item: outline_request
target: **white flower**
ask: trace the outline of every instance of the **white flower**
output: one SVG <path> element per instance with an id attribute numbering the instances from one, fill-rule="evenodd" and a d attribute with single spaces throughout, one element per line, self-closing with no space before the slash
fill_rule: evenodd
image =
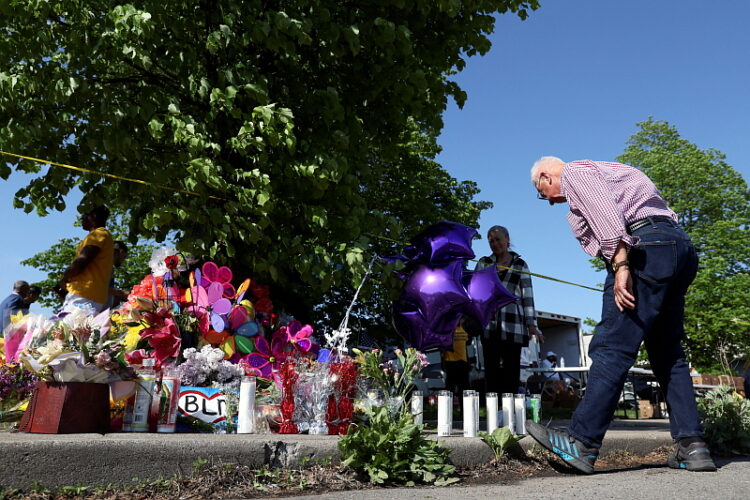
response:
<path id="1" fill-rule="evenodd" d="M 349 337 L 352 334 L 351 329 L 345 327 L 338 330 L 334 330 L 329 334 L 324 332 L 324 336 L 326 341 L 326 347 L 332 350 L 344 351 L 346 347 Z"/>

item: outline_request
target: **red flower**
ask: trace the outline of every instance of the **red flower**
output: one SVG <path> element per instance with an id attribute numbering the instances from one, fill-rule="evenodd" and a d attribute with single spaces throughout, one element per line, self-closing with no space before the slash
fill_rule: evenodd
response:
<path id="1" fill-rule="evenodd" d="M 179 259 L 176 255 L 172 255 L 165 258 L 164 261 L 167 268 L 171 270 L 175 270 L 177 267 L 179 263 Z"/>
<path id="2" fill-rule="evenodd" d="M 160 316 L 156 324 L 142 330 L 140 333 L 142 339 L 146 339 L 153 350 L 152 356 L 157 360 L 157 364 L 160 365 L 170 358 L 177 358 L 180 352 L 181 338 L 178 327 L 171 316 L 165 318 Z"/>
<path id="3" fill-rule="evenodd" d="M 144 359 L 149 358 L 148 353 L 143 349 L 139 349 L 125 354 L 126 361 L 131 365 L 142 365 Z"/>

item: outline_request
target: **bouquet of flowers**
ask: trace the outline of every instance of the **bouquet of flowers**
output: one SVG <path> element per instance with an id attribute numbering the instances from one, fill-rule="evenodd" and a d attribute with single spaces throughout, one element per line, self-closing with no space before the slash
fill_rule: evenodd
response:
<path id="1" fill-rule="evenodd" d="M 355 361 L 359 368 L 360 374 L 371 384 L 384 395 L 386 404 L 392 414 L 407 411 L 405 401 L 414 384 L 414 380 L 419 374 L 423 367 L 428 365 L 426 355 L 413 348 L 408 348 L 404 351 L 398 349 L 394 350 L 395 359 L 385 360 L 382 351 L 376 349 L 368 352 L 364 352 L 357 349 L 353 350 L 356 355 Z"/>
<path id="2" fill-rule="evenodd" d="M 134 378 L 134 374 L 125 361 L 124 356 L 123 337 L 111 330 L 109 311 L 105 311 L 95 316 L 89 316 L 83 309 L 74 310 L 49 323 L 49 328 L 38 333 L 19 356 L 20 361 L 44 381 L 106 383 L 110 381 Z"/>

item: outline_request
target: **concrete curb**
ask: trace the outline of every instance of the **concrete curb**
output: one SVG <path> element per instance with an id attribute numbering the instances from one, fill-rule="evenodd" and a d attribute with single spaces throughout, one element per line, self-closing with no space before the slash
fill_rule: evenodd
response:
<path id="1" fill-rule="evenodd" d="M 256 467 L 267 465 L 274 467 L 296 467 L 311 461 L 338 463 L 337 436 L 279 435 L 144 434 L 129 433 L 97 434 L 53 435 L 17 433 L 0 433 L 0 468 L 3 472 L 0 481 L 1 487 L 27 487 L 36 481 L 48 488 L 83 485 L 132 484 L 134 480 L 142 481 L 191 474 L 197 459 L 204 459 L 212 463 L 233 463 Z M 605 455 L 615 450 L 623 450 L 638 454 L 645 454 L 672 442 L 664 421 L 657 425 L 635 425 L 623 428 L 615 424 L 606 436 L 601 453 Z M 450 452 L 449 458 L 455 465 L 464 467 L 475 466 L 489 462 L 493 457 L 491 449 L 478 438 L 463 438 L 454 430 L 455 435 L 447 438 L 439 438 L 433 433 L 428 433 L 430 438 L 439 440 Z M 519 444 L 527 450 L 534 445 L 533 439 L 526 437 Z"/>

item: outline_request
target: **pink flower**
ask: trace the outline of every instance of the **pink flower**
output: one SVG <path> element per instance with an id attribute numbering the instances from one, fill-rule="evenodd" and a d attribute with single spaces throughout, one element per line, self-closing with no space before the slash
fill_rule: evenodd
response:
<path id="1" fill-rule="evenodd" d="M 404 352 L 400 349 L 396 349 L 395 351 L 394 349 L 394 353 L 397 355 L 400 355 Z"/>
<path id="2" fill-rule="evenodd" d="M 314 329 L 309 325 L 302 326 L 301 322 L 294 320 L 286 327 L 281 327 L 279 330 L 284 338 L 285 341 L 289 343 L 297 350 L 305 353 L 310 351 L 313 346 L 313 341 L 311 337 Z"/>
<path id="3" fill-rule="evenodd" d="M 147 352 L 143 349 L 139 349 L 125 354 L 126 361 L 131 365 L 143 365 L 143 360 L 150 357 Z"/>
<path id="4" fill-rule="evenodd" d="M 95 364 L 100 367 L 106 367 L 104 366 L 111 362 L 111 356 L 105 351 L 101 351 L 95 355 L 94 358 Z"/>

